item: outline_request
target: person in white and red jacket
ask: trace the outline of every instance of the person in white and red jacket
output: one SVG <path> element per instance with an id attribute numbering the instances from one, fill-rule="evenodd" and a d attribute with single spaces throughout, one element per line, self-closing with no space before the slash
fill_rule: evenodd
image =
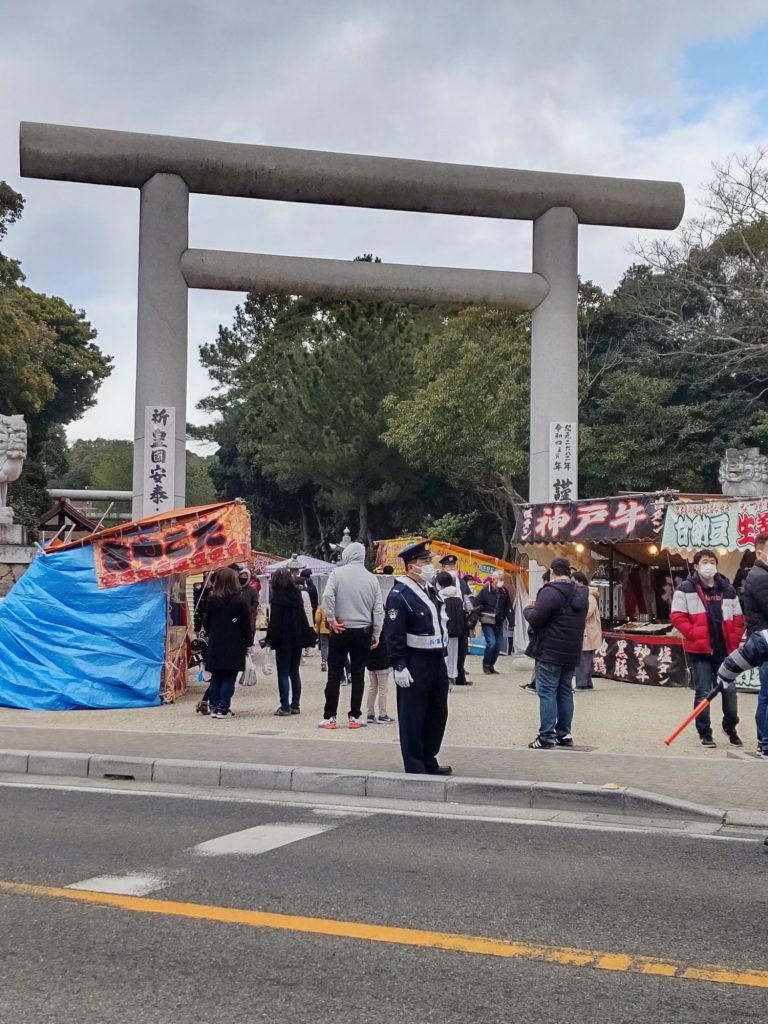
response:
<path id="1" fill-rule="evenodd" d="M 695 695 L 694 707 L 715 687 L 719 668 L 727 656 L 738 648 L 743 634 L 744 620 L 736 591 L 729 580 L 717 571 L 717 555 L 711 550 L 705 549 L 695 553 L 691 575 L 679 585 L 673 596 L 671 622 L 682 635 Z M 732 745 L 743 746 L 736 730 L 739 721 L 736 690 L 732 688 L 722 692 L 723 712 L 722 726 Z M 696 726 L 702 745 L 706 747 L 716 747 L 712 732 L 710 712 L 708 707 L 696 718 Z"/>

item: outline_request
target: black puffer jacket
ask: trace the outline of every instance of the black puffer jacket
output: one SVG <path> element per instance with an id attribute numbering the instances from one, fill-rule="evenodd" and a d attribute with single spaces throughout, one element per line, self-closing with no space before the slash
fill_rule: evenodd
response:
<path id="1" fill-rule="evenodd" d="M 251 614 L 244 598 L 239 593 L 226 598 L 211 594 L 207 601 L 204 619 L 204 627 L 208 642 L 208 649 L 205 666 L 209 672 L 238 672 L 244 670 L 246 651 L 253 643 L 253 636 Z"/>
<path id="2" fill-rule="evenodd" d="M 289 590 L 273 590 L 270 600 L 270 614 L 266 637 L 266 644 L 275 650 L 287 650 L 314 647 L 317 639 L 316 633 L 308 624 L 301 591 L 297 587 Z"/>
<path id="3" fill-rule="evenodd" d="M 768 564 L 757 560 L 744 581 L 742 595 L 742 604 L 746 625 L 747 634 L 768 629 Z"/>
<path id="4" fill-rule="evenodd" d="M 538 634 L 543 634 L 537 660 L 556 665 L 569 666 L 578 664 L 581 655 L 588 605 L 588 589 L 568 580 L 546 583 L 539 591 L 534 605 L 525 609 L 525 618 Z"/>
<path id="5" fill-rule="evenodd" d="M 386 637 L 383 631 L 377 646 L 369 651 L 366 662 L 366 667 L 369 671 L 384 672 L 391 667 L 391 661 Z"/>

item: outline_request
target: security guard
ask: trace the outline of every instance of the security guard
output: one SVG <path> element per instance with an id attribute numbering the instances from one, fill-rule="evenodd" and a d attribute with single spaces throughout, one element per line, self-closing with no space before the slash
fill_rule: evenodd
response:
<path id="1" fill-rule="evenodd" d="M 461 578 L 458 569 L 458 559 L 456 555 L 447 554 L 438 560 L 440 565 L 453 576 L 462 599 L 464 610 L 467 615 L 471 614 L 474 609 L 471 591 L 466 580 Z M 469 631 L 467 630 L 458 639 L 457 674 L 456 685 L 471 686 L 472 682 L 467 678 L 465 666 L 469 645 Z"/>
<path id="2" fill-rule="evenodd" d="M 449 685 L 445 657 L 447 638 L 445 607 L 432 583 L 436 574 L 429 542 L 423 541 L 409 544 L 399 555 L 405 564 L 406 575 L 398 579 L 387 599 L 384 627 L 396 683 L 400 745 L 406 773 L 449 775 L 452 771 L 451 766 L 439 766 L 437 758 L 447 722 Z"/>

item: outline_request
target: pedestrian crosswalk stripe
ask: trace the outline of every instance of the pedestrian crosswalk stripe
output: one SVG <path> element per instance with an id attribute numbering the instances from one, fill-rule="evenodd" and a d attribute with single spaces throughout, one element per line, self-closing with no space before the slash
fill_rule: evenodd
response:
<path id="1" fill-rule="evenodd" d="M 196 845 L 191 851 L 194 855 L 205 856 L 244 855 L 257 855 L 318 835 L 336 828 L 336 824 L 302 823 L 277 823 L 261 825 L 214 838 Z"/>
<path id="2" fill-rule="evenodd" d="M 128 873 L 123 875 L 107 875 L 94 877 L 68 885 L 67 889 L 72 889 L 136 896 L 145 896 L 156 890 L 164 887 L 167 883 L 165 876 L 155 873 Z"/>
<path id="3" fill-rule="evenodd" d="M 189 903 L 4 881 L 0 881 L 0 891 L 44 898 L 54 898 L 120 909 L 125 911 L 324 936 L 532 961 L 626 973 L 661 976 L 677 980 L 707 982 L 754 988 L 768 989 L 768 970 L 737 970 L 717 965 L 696 965 L 648 956 L 565 947 L 557 947 L 492 938 L 347 921 L 264 912 L 232 907 Z"/>

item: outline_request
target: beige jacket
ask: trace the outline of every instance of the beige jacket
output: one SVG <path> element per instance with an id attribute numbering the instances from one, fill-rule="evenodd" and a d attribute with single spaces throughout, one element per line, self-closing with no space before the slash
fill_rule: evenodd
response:
<path id="1" fill-rule="evenodd" d="M 602 634 L 601 621 L 597 599 L 598 592 L 596 588 L 590 588 L 589 592 L 588 607 L 583 644 L 583 650 L 589 650 L 593 651 L 599 649 L 602 643 Z"/>

